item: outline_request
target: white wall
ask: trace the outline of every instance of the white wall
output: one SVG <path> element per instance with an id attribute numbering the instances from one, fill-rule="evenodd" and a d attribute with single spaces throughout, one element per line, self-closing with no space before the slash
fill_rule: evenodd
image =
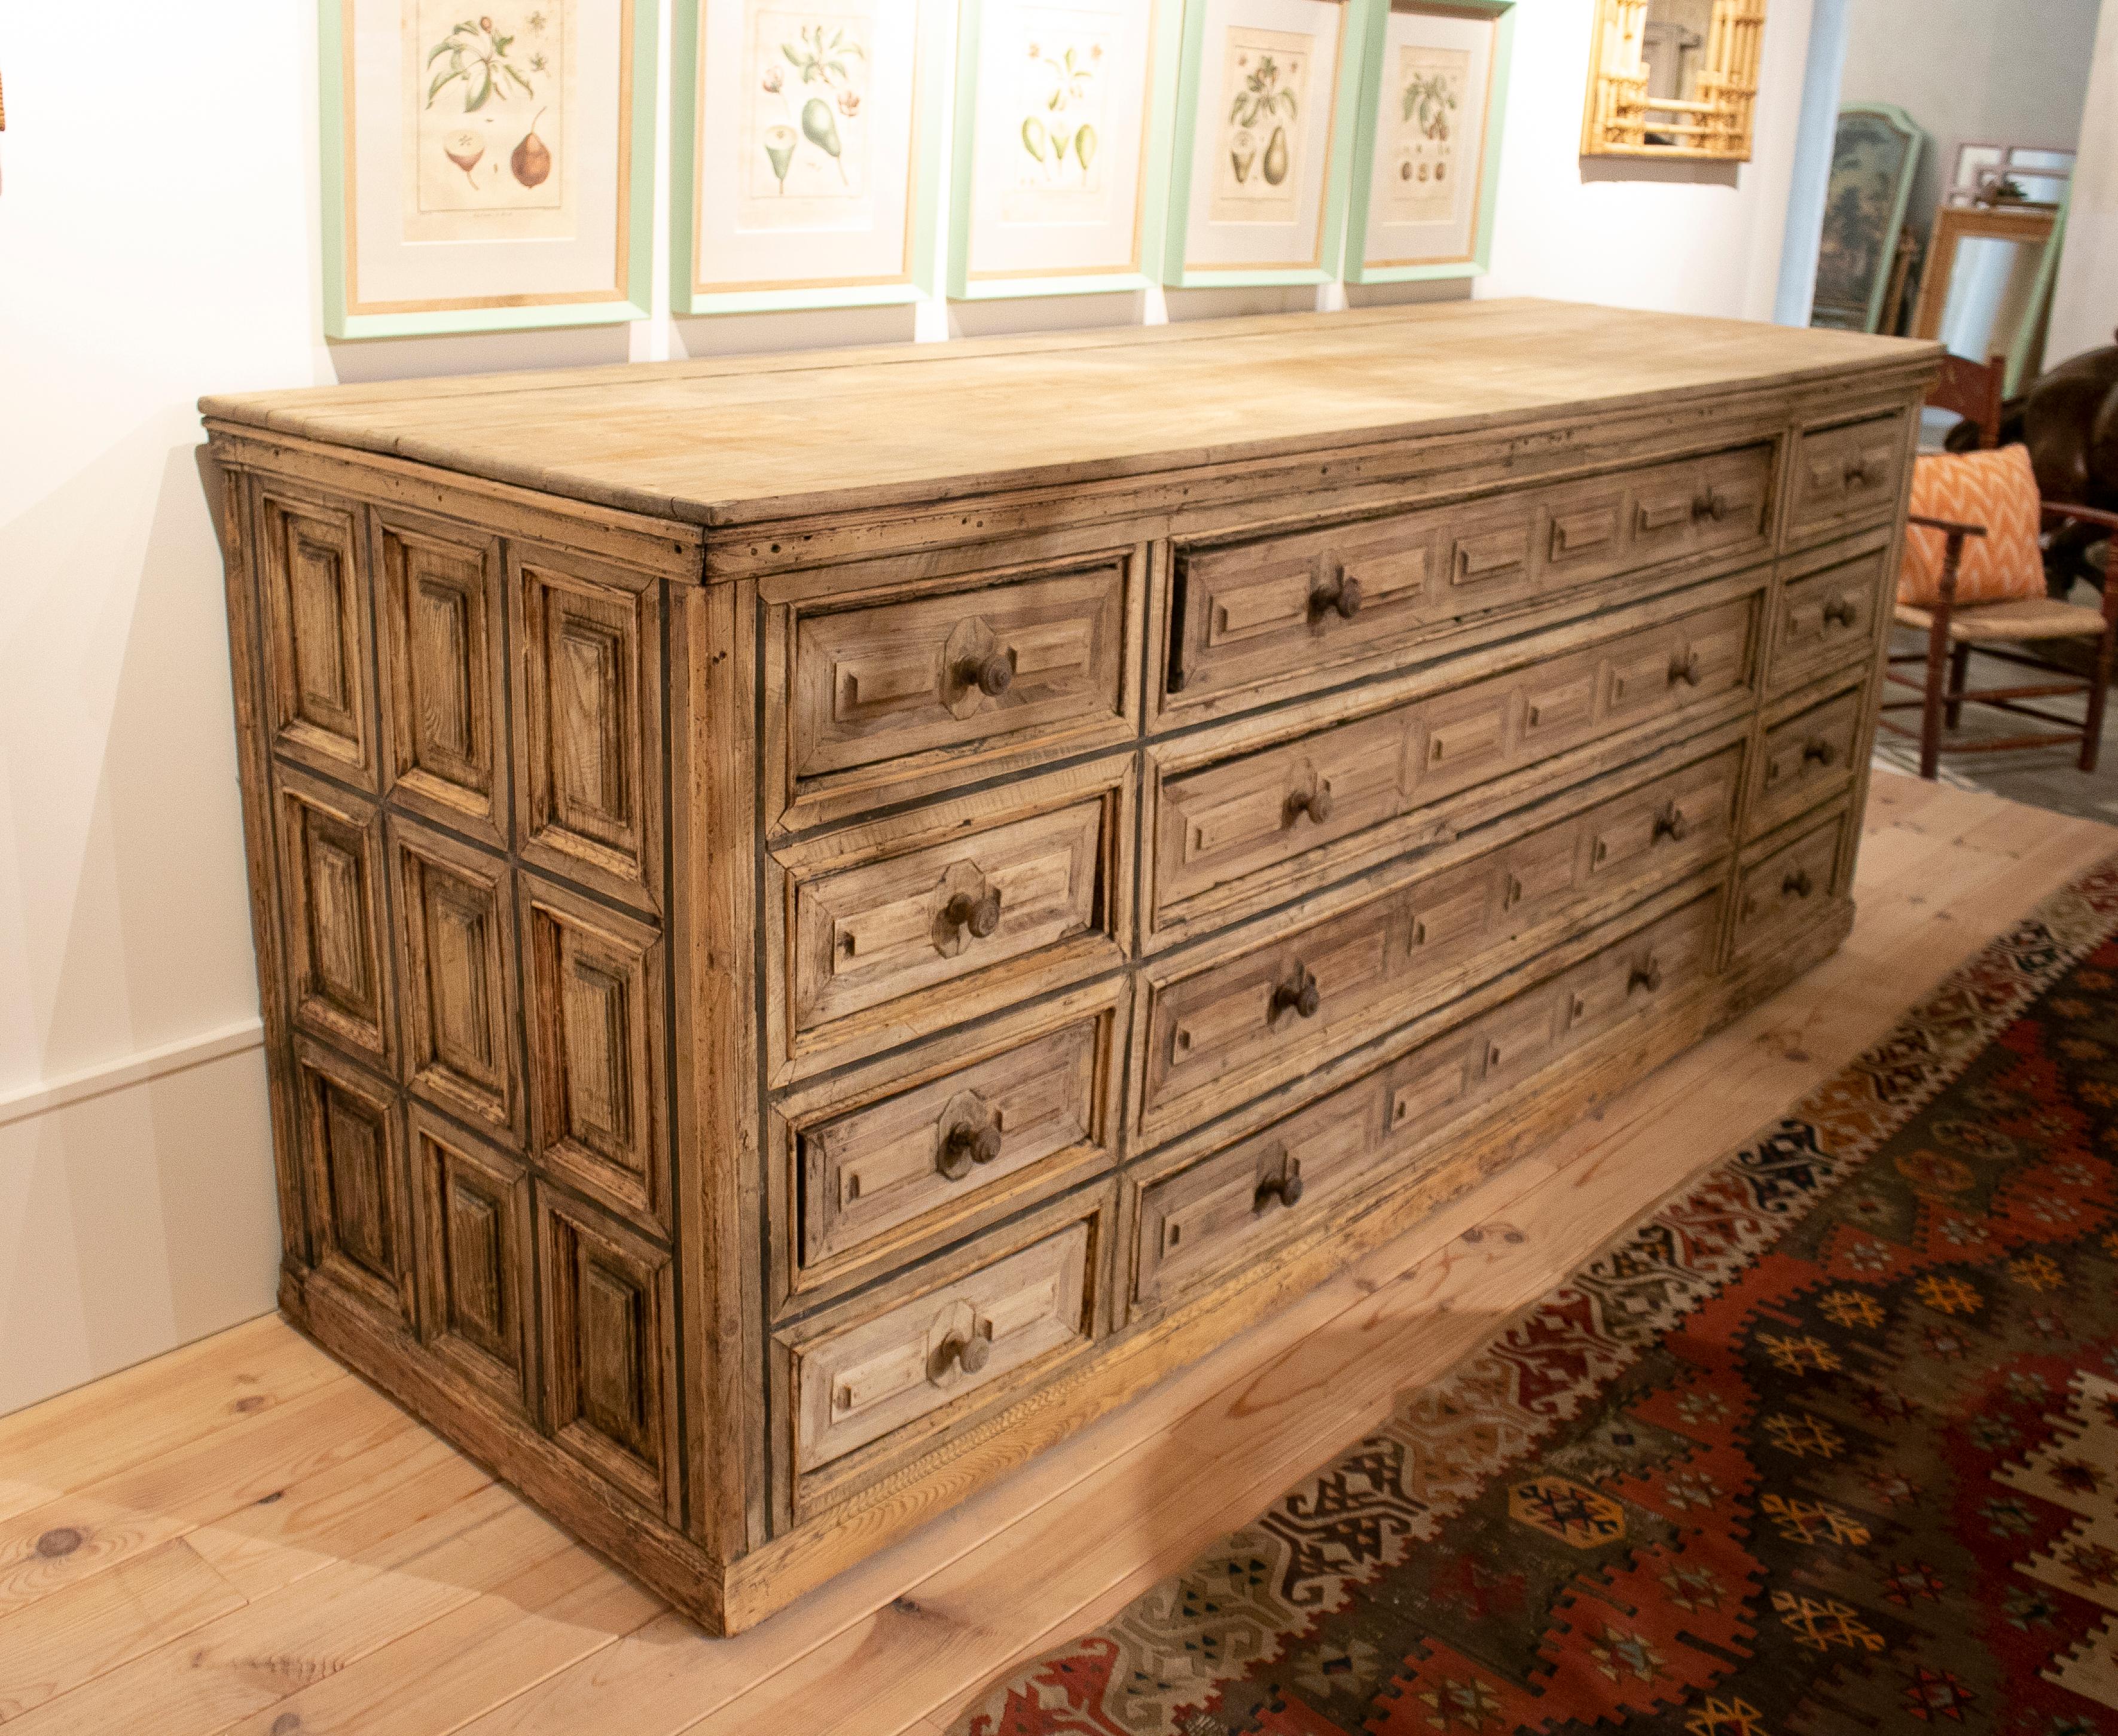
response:
<path id="1" fill-rule="evenodd" d="M 2062 254 L 2046 354 L 2053 363 L 2111 344 L 2118 325 L 2118 0 L 2104 0 L 2094 48 L 2068 238 Z"/>
<path id="2" fill-rule="evenodd" d="M 199 394 L 326 382 L 998 330 L 1344 303 L 1339 290 L 1086 298 L 1055 303 L 680 322 L 569 333 L 327 347 L 318 331 L 313 9 L 308 0 L 113 0 L 97 10 L 96 52 L 83 53 L 78 7 L 24 5 L 0 12 L 11 121 L 0 148 L 0 1412 L 271 1308 L 277 1248 L 232 743 L 218 562 L 196 470 Z M 1736 171 L 1579 160 L 1590 0 L 1523 0 L 1494 273 L 1479 294 L 1532 294 L 1754 317 L 1769 311 L 1811 0 L 1773 0 L 1755 162 Z"/>
<path id="3" fill-rule="evenodd" d="M 1880 101 L 1904 109 L 1930 137 L 1917 180 L 1908 220 L 1922 237 L 1928 232 L 1959 145 L 1967 142 L 2063 146 L 2073 144 L 2082 123 L 2091 48 L 2102 0 L 2040 0 L 1997 4 L 1992 0 L 1852 0 L 1842 90 L 1843 101 Z"/>

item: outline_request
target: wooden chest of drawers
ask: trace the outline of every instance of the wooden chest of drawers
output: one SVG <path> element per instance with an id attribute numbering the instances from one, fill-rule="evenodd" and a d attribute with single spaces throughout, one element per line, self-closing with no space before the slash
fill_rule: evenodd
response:
<path id="1" fill-rule="evenodd" d="M 288 1313 L 335 1352 L 711 1628 L 742 1627 L 1216 1343 L 1790 979 L 1844 936 L 1886 610 L 1931 345 L 1538 303 L 1484 303 L 1049 339 L 212 400 L 254 911 L 273 1082 Z"/>

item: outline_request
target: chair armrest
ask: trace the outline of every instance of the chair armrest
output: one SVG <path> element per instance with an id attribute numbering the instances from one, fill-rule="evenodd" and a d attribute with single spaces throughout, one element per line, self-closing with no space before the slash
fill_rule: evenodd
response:
<path id="1" fill-rule="evenodd" d="M 1986 526 L 1963 523 L 1916 514 L 1908 514 L 1908 523 L 1949 534 L 1985 537 L 1987 534 Z"/>
<path id="2" fill-rule="evenodd" d="M 2042 510 L 2045 516 L 2096 525 L 2107 530 L 2118 531 L 2118 514 L 2090 507 L 2069 504 L 2042 502 Z"/>

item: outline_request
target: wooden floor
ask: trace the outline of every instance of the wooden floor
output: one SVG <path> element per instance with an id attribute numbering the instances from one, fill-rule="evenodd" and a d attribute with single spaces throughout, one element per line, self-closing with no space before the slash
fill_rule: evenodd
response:
<path id="1" fill-rule="evenodd" d="M 1401 1241 L 982 1496 L 738 1640 L 705 1640 L 275 1320 L 261 1321 L 0 1421 L 0 1724 L 16 1733 L 402 1736 L 770 1732 L 775 1736 L 936 1736 L 981 1683 L 1015 1660 L 1101 1620 L 1380 1419 L 1399 1389 L 1431 1378 L 1668 1192 L 1863 1049 L 1932 982 L 2053 889 L 2118 847 L 2118 831 L 1991 798 L 1879 775 L 1860 875 L 1861 919 L 1845 950 L 1802 983 Z"/>

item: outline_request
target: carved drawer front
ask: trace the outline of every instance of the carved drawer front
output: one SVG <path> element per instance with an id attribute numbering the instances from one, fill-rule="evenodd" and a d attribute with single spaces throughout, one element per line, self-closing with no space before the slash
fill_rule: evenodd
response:
<path id="1" fill-rule="evenodd" d="M 955 763 L 971 763 L 1003 747 L 1126 735 L 1123 674 L 1129 554 L 1071 571 L 798 618 L 789 676 L 793 774 L 798 781 L 910 756 L 949 754 Z"/>
<path id="2" fill-rule="evenodd" d="M 913 998 L 920 996 L 921 1029 L 967 1018 L 974 1004 L 951 988 L 1001 965 L 1024 965 L 1080 942 L 1108 965 L 1121 959 L 1113 884 L 1122 806 L 1118 789 L 1106 785 L 1042 811 L 1004 810 L 962 826 L 934 826 L 917 816 L 906 847 L 828 873 L 794 870 L 790 879 L 791 1027 L 798 1038 L 886 1007 L 899 1018 L 913 1017 Z M 1008 999 L 1019 999 L 1043 983 L 1026 968 Z"/>
<path id="3" fill-rule="evenodd" d="M 520 846 L 525 858 L 555 873 L 633 904 L 659 909 L 661 873 L 661 635 L 655 590 L 628 575 L 601 570 L 575 557 L 516 549 L 510 556 L 518 611 Z"/>
<path id="4" fill-rule="evenodd" d="M 1859 817 L 1849 812 L 1833 816 L 1775 849 L 1742 873 L 1739 883 L 1735 922 L 1735 945 L 1739 954 L 1755 951 L 1803 925 L 1833 901 L 1838 892 L 1841 863 Z"/>
<path id="5" fill-rule="evenodd" d="M 402 820 L 391 820 L 391 841 L 396 880 L 400 980 L 403 986 L 407 1080 L 414 1093 L 519 1143 L 525 1130 L 516 1049 L 520 1021 L 517 994 L 516 920 L 511 873 L 504 862 Z"/>
<path id="6" fill-rule="evenodd" d="M 395 1326 L 410 1326 L 414 1313 L 413 1236 L 401 1123 L 393 1090 L 317 1046 L 298 1039 L 294 1058 L 302 1157 L 306 1175 L 311 1237 L 319 1268 Z"/>
<path id="7" fill-rule="evenodd" d="M 416 1104 L 410 1109 L 409 1132 L 423 1302 L 423 1334 L 430 1349 L 516 1412 L 526 1412 L 530 1396 L 532 1229 L 530 1186 L 527 1173 L 517 1160 L 470 1137 Z"/>
<path id="8" fill-rule="evenodd" d="M 807 1472 L 966 1401 L 1007 1379 L 1075 1350 L 1096 1336 L 1096 1238 L 1101 1219 L 1078 1217 L 1054 1233 L 899 1301 L 847 1304 L 812 1324 L 813 1335 L 792 1349 L 795 1469 Z"/>
<path id="9" fill-rule="evenodd" d="M 1822 526 L 1836 521 L 1885 514 L 1898 504 L 1907 456 L 1905 419 L 1901 414 L 1894 414 L 1807 433 L 1801 440 L 1796 458 L 1792 525 L 1797 532 Z"/>
<path id="10" fill-rule="evenodd" d="M 1161 785 L 1155 833 L 1154 928 L 1201 910 L 1262 898 L 1296 877 L 1308 885 L 1332 872 L 1327 851 L 1436 802 L 1641 724 L 1678 716 L 1750 685 L 1754 673 L 1755 604 L 1747 597 L 1425 699 L 1356 722 L 1332 725 L 1251 756 L 1169 777 Z"/>
<path id="11" fill-rule="evenodd" d="M 1234 1266 L 1264 1257 L 1281 1243 L 1331 1226 L 1334 1204 L 1414 1174 L 1408 1162 L 1487 1099 L 1530 1078 L 1572 1050 L 1709 977 L 1723 904 L 1710 894 L 1609 945 L 1574 969 L 1431 1039 L 1409 1053 L 1229 1147 L 1140 1186 L 1136 1236 L 1131 1266 L 1131 1317 L 1161 1308 Z"/>
<path id="12" fill-rule="evenodd" d="M 1830 669 L 1873 658 L 1887 608 L 1885 550 L 1876 550 L 1783 582 L 1777 606 L 1778 619 L 1768 687 L 1775 693 Z"/>
<path id="13" fill-rule="evenodd" d="M 345 508 L 316 505 L 261 488 L 257 497 L 258 572 L 266 641 L 266 690 L 274 749 L 284 757 L 376 793 L 379 785 L 373 725 L 375 664 L 370 633 L 370 587 L 361 528 L 354 513 Z"/>
<path id="14" fill-rule="evenodd" d="M 391 980 L 385 948 L 382 836 L 379 813 L 360 799 L 281 767 L 276 782 L 280 830 L 280 880 L 284 905 L 290 1013 L 295 1025 L 385 1069 L 393 1068 L 395 1052 Z"/>
<path id="15" fill-rule="evenodd" d="M 663 1133 L 664 947 L 655 931 L 541 880 L 525 876 L 520 884 L 530 1049 L 532 1145 L 537 1160 L 613 1209 L 666 1229 L 668 1183 Z"/>
<path id="16" fill-rule="evenodd" d="M 1116 1024 L 1108 1008 L 898 1094 L 798 1126 L 794 1133 L 799 1192 L 799 1263 L 805 1274 L 827 1272 L 868 1254 L 886 1255 L 974 1216 L 989 1198 L 1015 1193 L 1037 1172 L 1062 1172 L 1076 1180 L 1116 1162 L 1116 1130 L 1111 1124 Z"/>
<path id="17" fill-rule="evenodd" d="M 383 705 L 391 793 L 396 803 L 503 847 L 507 825 L 506 668 L 502 649 L 502 570 L 498 543 L 490 539 L 465 540 L 378 513 L 376 532 L 380 553 Z"/>
<path id="18" fill-rule="evenodd" d="M 1639 900 L 1701 867 L 1732 845 L 1743 756 L 1739 745 L 1661 776 L 1482 856 L 1228 960 L 1149 974 L 1145 1071 L 1138 1122 L 1147 1144 L 1281 1084 L 1524 961 L 1548 940 L 1552 924 L 1577 923 L 1599 902 L 1607 911 Z"/>
<path id="19" fill-rule="evenodd" d="M 1274 695 L 1311 691 L 1400 664 L 1406 648 L 1475 617 L 1683 556 L 1725 553 L 1765 542 L 1772 471 L 1771 447 L 1760 446 L 1625 474 L 1321 529 L 1179 549 L 1173 587 L 1168 691 L 1172 711 L 1253 687 Z"/>
<path id="20" fill-rule="evenodd" d="M 541 1248 L 540 1340 L 544 1426 L 557 1442 L 611 1484 L 674 1524 L 680 1522 L 673 1266 L 668 1254 L 623 1227 L 541 1183 L 534 1192 Z"/>
<path id="21" fill-rule="evenodd" d="M 1857 772 L 1857 757 L 1865 692 L 1857 688 L 1813 706 L 1769 729 L 1764 738 L 1746 828 L 1749 837 L 1759 836 L 1845 789 Z"/>

